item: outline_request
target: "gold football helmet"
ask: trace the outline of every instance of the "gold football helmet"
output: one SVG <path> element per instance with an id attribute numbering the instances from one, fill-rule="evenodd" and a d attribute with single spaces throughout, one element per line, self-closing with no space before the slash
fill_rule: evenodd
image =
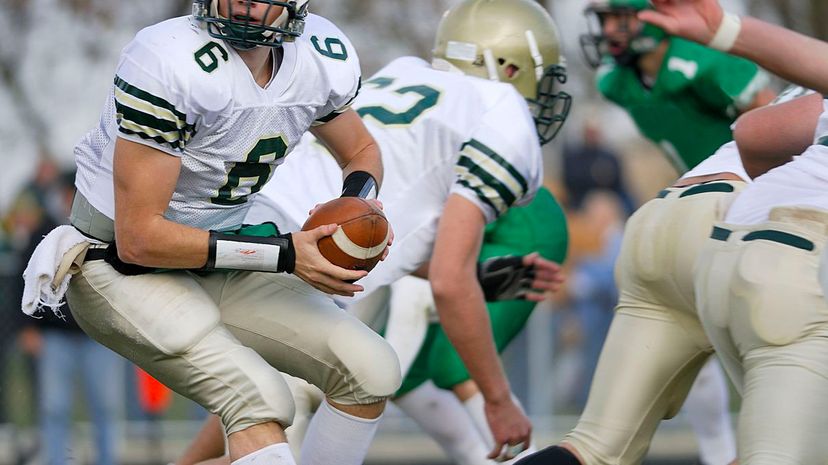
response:
<path id="1" fill-rule="evenodd" d="M 570 94 L 556 90 L 558 85 L 566 82 L 566 72 L 561 54 L 557 28 L 551 17 L 538 3 L 528 0 L 466 0 L 446 12 L 439 25 L 433 52 L 433 66 L 438 69 L 456 69 L 466 74 L 512 84 L 526 99 L 533 115 L 541 144 L 545 144 L 554 138 L 567 117 L 571 104 Z"/>

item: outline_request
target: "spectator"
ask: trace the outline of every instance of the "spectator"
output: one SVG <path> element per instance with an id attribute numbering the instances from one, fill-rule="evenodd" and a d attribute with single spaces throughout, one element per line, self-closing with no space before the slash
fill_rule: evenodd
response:
<path id="1" fill-rule="evenodd" d="M 563 178 L 568 197 L 568 208 L 580 210 L 586 198 L 591 191 L 598 189 L 611 191 L 617 194 L 622 203 L 627 215 L 631 214 L 635 207 L 634 203 L 628 192 L 624 182 L 623 168 L 616 153 L 606 146 L 603 141 L 601 127 L 593 120 L 586 120 L 583 126 L 583 140 L 577 144 L 567 144 L 563 151 Z"/>
<path id="2" fill-rule="evenodd" d="M 43 317 L 36 320 L 21 315 L 25 320 L 18 339 L 21 349 L 36 359 L 37 398 L 43 462 L 48 465 L 65 465 L 72 455 L 70 428 L 74 406 L 75 375 L 80 373 L 86 401 L 95 430 L 96 465 L 113 465 L 117 462 L 118 416 L 123 400 L 123 359 L 84 334 L 73 320 L 68 308 L 65 304 L 61 310 L 66 320 L 62 320 L 50 312 L 44 312 Z M 24 190 L 24 194 L 37 199 L 42 212 L 40 223 L 33 229 L 27 249 L 21 256 L 30 256 L 41 237 L 66 220 L 72 200 L 74 172 L 63 175 L 49 173 L 50 168 L 42 166 L 51 162 L 42 162 L 35 181 Z"/>

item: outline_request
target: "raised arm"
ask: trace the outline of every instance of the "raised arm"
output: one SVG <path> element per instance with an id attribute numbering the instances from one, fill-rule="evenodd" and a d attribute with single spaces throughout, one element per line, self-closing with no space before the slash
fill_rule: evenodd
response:
<path id="1" fill-rule="evenodd" d="M 740 21 L 734 16 L 723 11 L 717 0 L 651 0 L 656 10 L 645 10 L 639 13 L 639 19 L 663 28 L 668 34 L 680 36 L 699 43 L 713 46 L 750 60 L 785 79 L 824 94 L 828 93 L 828 43 L 792 31 L 751 17 L 744 17 Z"/>

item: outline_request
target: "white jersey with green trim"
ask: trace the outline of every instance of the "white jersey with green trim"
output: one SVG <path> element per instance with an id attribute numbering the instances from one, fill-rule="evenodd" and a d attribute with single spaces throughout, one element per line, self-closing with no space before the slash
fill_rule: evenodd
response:
<path id="1" fill-rule="evenodd" d="M 443 207 L 450 194 L 461 195 L 479 208 L 487 221 L 492 221 L 510 207 L 529 203 L 542 181 L 541 150 L 535 128 L 525 100 L 511 85 L 434 69 L 422 59 L 403 57 L 392 62 L 366 81 L 353 105 L 380 146 L 384 168 L 384 180 L 378 196 L 395 233 L 395 242 L 389 257 L 359 283 L 366 285 L 377 280 L 389 283 L 414 270 L 430 256 Z M 298 229 L 313 206 L 340 195 L 342 180 L 341 169 L 320 145 L 307 137 L 274 175 L 274 181 L 263 189 L 245 221 L 250 224 L 274 220 L 283 232 Z"/>
<path id="2" fill-rule="evenodd" d="M 78 190 L 103 214 L 114 218 L 112 166 L 115 142 L 118 137 L 152 147 L 181 160 L 181 169 L 177 184 L 165 216 L 169 220 L 203 229 L 233 229 L 241 224 L 253 197 L 271 177 L 274 171 L 312 125 L 326 122 L 349 107 L 360 86 L 360 67 L 354 48 L 338 28 L 323 17 L 308 15 L 303 36 L 283 45 L 283 57 L 277 72 L 265 87 L 259 86 L 237 52 L 228 44 L 209 35 L 199 22 L 188 16 L 171 19 L 142 30 L 122 52 L 111 93 L 106 102 L 99 125 L 85 136 L 75 149 Z"/>
<path id="3" fill-rule="evenodd" d="M 814 208 L 828 211 L 828 98 L 823 103 L 823 112 L 819 118 L 815 135 L 815 143 L 800 155 L 794 157 L 792 161 L 773 169 L 758 177 L 736 197 L 726 215 L 725 222 L 733 224 L 747 225 L 768 222 L 770 212 L 773 208 L 786 206 L 795 207 Z"/>

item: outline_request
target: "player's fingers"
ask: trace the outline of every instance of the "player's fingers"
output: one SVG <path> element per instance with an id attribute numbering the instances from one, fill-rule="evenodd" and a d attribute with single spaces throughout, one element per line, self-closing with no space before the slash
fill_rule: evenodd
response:
<path id="1" fill-rule="evenodd" d="M 310 233 L 310 238 L 316 241 L 324 237 L 332 235 L 337 229 L 339 225 L 333 224 L 329 224 L 325 225 L 322 225 L 308 231 L 306 232 Z"/>
<path id="2" fill-rule="evenodd" d="M 381 210 L 384 208 L 382 202 L 377 199 L 368 199 L 366 200 L 377 208 Z"/>
<path id="3" fill-rule="evenodd" d="M 502 455 L 502 451 L 507 442 L 504 441 L 497 441 L 494 447 L 486 457 L 493 460 L 498 460 Z"/>
<path id="4" fill-rule="evenodd" d="M 359 285 L 346 282 L 342 280 L 332 279 L 329 275 L 321 274 L 313 280 L 318 284 L 328 289 L 327 293 L 336 295 L 349 296 L 353 296 L 356 292 L 360 292 L 365 289 Z"/>
<path id="5" fill-rule="evenodd" d="M 333 282 L 339 281 L 348 284 L 351 282 L 358 280 L 366 276 L 368 272 L 364 270 L 352 270 L 340 267 L 327 261 L 323 265 L 319 267 L 319 272 L 324 275 L 329 286 Z M 353 289 L 358 292 L 362 290 L 360 285 L 356 287 L 360 287 L 360 289 Z"/>
<path id="6" fill-rule="evenodd" d="M 319 208 L 322 204 L 317 203 L 313 208 L 309 211 L 308 216 L 312 216 Z"/>
<path id="7" fill-rule="evenodd" d="M 510 460 L 514 458 L 525 450 L 526 448 L 523 443 L 519 443 L 515 445 L 507 445 L 507 446 L 500 457 L 498 457 L 497 461 L 502 462 Z"/>
<path id="8" fill-rule="evenodd" d="M 553 292 L 559 290 L 562 285 L 564 281 L 557 279 L 536 279 L 532 281 L 531 288 L 532 290 L 545 291 L 549 291 Z"/>
<path id="9" fill-rule="evenodd" d="M 654 25 L 670 33 L 674 33 L 677 27 L 676 20 L 668 15 L 654 10 L 643 10 L 637 14 L 640 21 Z"/>
<path id="10" fill-rule="evenodd" d="M 547 293 L 533 292 L 527 292 L 523 297 L 525 300 L 538 303 L 546 300 L 548 296 Z"/>
<path id="11" fill-rule="evenodd" d="M 534 252 L 527 255 L 523 256 L 522 262 L 524 266 L 529 266 L 533 264 L 539 257 L 540 259 L 538 252 Z"/>

